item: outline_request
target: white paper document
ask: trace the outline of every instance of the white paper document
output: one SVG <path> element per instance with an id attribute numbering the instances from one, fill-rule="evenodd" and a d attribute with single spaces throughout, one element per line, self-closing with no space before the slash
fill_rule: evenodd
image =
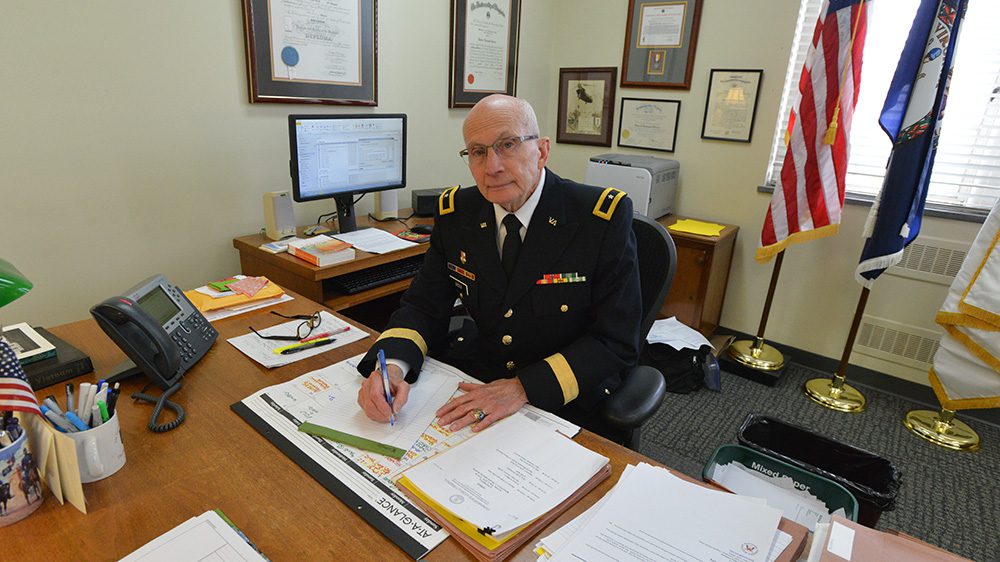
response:
<path id="1" fill-rule="evenodd" d="M 717 465 L 712 467 L 708 476 L 711 480 L 735 494 L 764 498 L 771 507 L 782 510 L 784 517 L 794 521 L 814 532 L 815 524 L 828 522 L 831 515 L 826 504 L 807 491 L 795 489 L 794 481 L 789 477 L 774 478 L 765 476 L 737 462 L 731 462 L 724 465 Z"/>
<path id="2" fill-rule="evenodd" d="M 208 511 L 196 517 L 191 518 L 120 560 L 124 562 L 172 562 L 180 560 L 195 562 L 236 562 L 241 561 L 254 562 L 267 560 L 256 551 L 214 511 Z"/>
<path id="3" fill-rule="evenodd" d="M 334 237 L 345 242 L 352 244 L 356 249 L 371 253 L 382 254 L 418 245 L 417 243 L 402 239 L 386 231 L 376 228 L 365 228 L 351 232 L 333 235 Z"/>
<path id="4" fill-rule="evenodd" d="M 766 562 L 781 516 L 780 511 L 735 495 L 717 491 L 683 481 L 663 469 L 641 464 L 614 488 L 612 496 L 554 557 L 554 561 L 566 560 L 613 561 L 681 560 Z"/>
<path id="5" fill-rule="evenodd" d="M 213 322 L 225 318 L 263 308 L 295 299 L 289 295 L 284 293 L 273 298 L 252 302 L 221 309 L 204 312 L 203 315 L 209 322 Z"/>
<path id="6" fill-rule="evenodd" d="M 494 424 L 482 431 L 479 438 L 464 443 L 460 451 L 432 458 L 408 470 L 406 477 L 425 494 L 460 518 L 496 536 L 502 535 L 530 522 L 554 508 L 586 483 L 608 463 L 608 459 L 562 436 L 540 430 L 532 421 L 519 416 L 513 416 Z"/>
<path id="7" fill-rule="evenodd" d="M 312 348 L 291 354 L 276 354 L 274 350 L 296 343 L 291 341 L 263 339 L 252 332 L 244 335 L 231 338 L 227 341 L 250 358 L 268 368 L 275 368 L 331 350 L 368 337 L 368 333 L 344 321 L 325 311 L 320 312 L 321 324 L 312 330 L 311 334 L 334 333 L 331 339 L 335 340 L 333 343 Z M 264 329 L 257 329 L 261 334 L 271 336 L 294 336 L 303 320 L 295 320 Z"/>
<path id="8" fill-rule="evenodd" d="M 687 348 L 698 349 L 704 344 L 715 349 L 710 342 L 703 335 L 692 328 L 679 322 L 674 316 L 666 319 L 661 319 L 654 322 L 647 336 L 647 343 L 664 343 L 678 350 Z"/>
<path id="9" fill-rule="evenodd" d="M 324 382 L 298 391 L 310 394 L 315 401 L 324 405 L 315 410 L 311 408 L 299 411 L 303 421 L 408 451 L 425 432 L 434 420 L 436 411 L 454 395 L 461 380 L 456 374 L 442 369 L 431 368 L 422 370 L 417 384 L 411 385 L 406 405 L 395 417 L 394 425 L 370 420 L 357 403 L 357 398 L 363 379 L 359 375 L 355 367 L 346 363 L 339 363 L 314 372 L 317 379 Z"/>

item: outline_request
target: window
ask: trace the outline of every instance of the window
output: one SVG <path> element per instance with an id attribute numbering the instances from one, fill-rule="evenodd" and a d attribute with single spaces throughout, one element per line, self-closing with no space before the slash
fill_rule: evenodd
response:
<path id="1" fill-rule="evenodd" d="M 990 209 L 1000 195 L 1000 41 L 996 40 L 996 22 L 1000 20 L 1000 2 L 971 1 L 960 29 L 953 75 L 927 200 L 928 207 L 980 213 Z M 847 195 L 874 196 L 880 190 L 885 167 L 892 144 L 878 124 L 878 117 L 916 10 L 920 0 L 877 0 L 868 5 L 872 13 L 865 46 L 860 95 L 852 122 L 851 147 L 846 183 Z M 813 30 L 824 2 L 820 0 L 802 0 L 774 141 L 766 180 L 769 186 L 775 185 L 785 153 L 784 135 L 791 106 L 797 98 L 797 86 Z"/>

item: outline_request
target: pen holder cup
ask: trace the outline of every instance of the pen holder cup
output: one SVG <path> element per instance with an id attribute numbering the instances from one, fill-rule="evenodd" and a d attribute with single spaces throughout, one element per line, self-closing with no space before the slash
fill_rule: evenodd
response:
<path id="1" fill-rule="evenodd" d="M 77 459 L 82 484 L 97 481 L 112 475 L 122 468 L 126 460 L 124 448 L 120 433 L 119 419 L 116 411 L 107 422 L 88 430 L 74 433 L 64 434 L 75 441 Z"/>
<path id="2" fill-rule="evenodd" d="M 0 528 L 25 518 L 41 506 L 43 497 L 41 484 L 35 458 L 30 451 L 26 432 L 22 432 L 19 438 L 12 444 L 0 449 Z"/>

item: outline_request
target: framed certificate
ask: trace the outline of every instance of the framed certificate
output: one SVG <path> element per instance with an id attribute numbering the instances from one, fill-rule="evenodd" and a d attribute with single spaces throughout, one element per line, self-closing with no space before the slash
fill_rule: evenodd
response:
<path id="1" fill-rule="evenodd" d="M 681 102 L 677 100 L 622 98 L 619 125 L 618 146 L 629 147 L 669 152 L 673 152 L 675 148 L 678 121 Z"/>
<path id="2" fill-rule="evenodd" d="M 692 71 L 701 10 L 702 0 L 629 0 L 621 79 L 621 86 L 682 89 L 690 89 Z"/>
<path id="3" fill-rule="evenodd" d="M 250 103 L 304 103 L 377 106 L 376 0 L 326 0 L 322 2 L 294 0 L 242 0 L 243 8 Z"/>
<path id="4" fill-rule="evenodd" d="M 449 83 L 449 107 L 471 107 L 482 98 L 495 93 L 515 95 L 519 32 L 520 0 L 451 0 L 451 27 Z"/>
<path id="5" fill-rule="evenodd" d="M 707 97 L 701 138 L 750 143 L 763 70 L 712 69 L 710 73 L 710 82 Z"/>
<path id="6" fill-rule="evenodd" d="M 615 98 L 617 75 L 617 68 L 610 67 L 600 68 L 560 68 L 559 80 L 558 117 L 556 140 L 560 143 L 566 143 L 605 146 L 611 146 L 611 138 L 613 122 L 613 106 Z"/>

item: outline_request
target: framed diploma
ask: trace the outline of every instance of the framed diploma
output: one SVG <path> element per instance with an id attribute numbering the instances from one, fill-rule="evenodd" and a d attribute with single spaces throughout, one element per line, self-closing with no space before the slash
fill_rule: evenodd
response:
<path id="1" fill-rule="evenodd" d="M 629 0 L 621 79 L 621 86 L 680 89 L 686 90 L 690 88 L 701 9 L 703 0 Z"/>
<path id="2" fill-rule="evenodd" d="M 701 135 L 702 138 L 750 143 L 763 70 L 711 69 L 710 80 Z"/>
<path id="3" fill-rule="evenodd" d="M 248 64 L 248 87 L 251 103 L 303 103 L 377 106 L 376 0 L 243 0 L 244 35 Z"/>
<path id="4" fill-rule="evenodd" d="M 622 98 L 619 125 L 618 146 L 670 152 L 674 152 L 675 147 L 678 121 L 681 102 L 677 100 Z"/>
<path id="5" fill-rule="evenodd" d="M 451 0 L 451 23 L 449 89 L 449 108 L 470 107 L 486 96 L 497 93 L 515 96 L 519 33 L 519 17 L 521 0 Z"/>
<path id="6" fill-rule="evenodd" d="M 617 68 L 611 67 L 601 68 L 560 68 L 559 80 L 558 117 L 556 140 L 560 143 L 566 143 L 605 146 L 611 146 L 611 134 L 613 122 L 613 114 L 617 77 Z"/>

